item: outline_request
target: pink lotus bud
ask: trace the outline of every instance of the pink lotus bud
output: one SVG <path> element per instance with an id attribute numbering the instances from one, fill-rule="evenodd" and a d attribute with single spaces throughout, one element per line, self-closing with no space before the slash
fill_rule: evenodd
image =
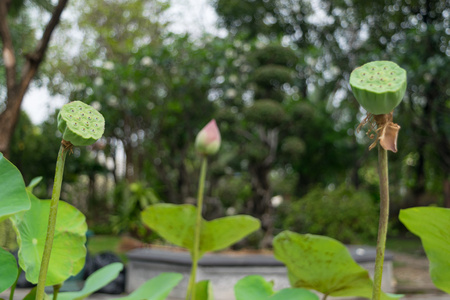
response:
<path id="1" fill-rule="evenodd" d="M 221 142 L 221 138 L 220 133 L 215 120 L 213 119 L 199 132 L 196 138 L 195 145 L 196 149 L 200 154 L 207 155 L 212 155 L 217 153 L 220 147 Z"/>

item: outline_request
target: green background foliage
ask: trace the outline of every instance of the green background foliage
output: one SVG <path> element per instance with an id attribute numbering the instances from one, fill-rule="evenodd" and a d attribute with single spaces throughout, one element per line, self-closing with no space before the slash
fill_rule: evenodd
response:
<path id="1" fill-rule="evenodd" d="M 336 239 L 344 243 L 357 244 L 365 243 L 376 240 L 379 210 L 377 205 L 371 195 L 364 191 L 358 191 L 343 184 L 337 187 L 322 188 L 318 187 L 312 189 L 303 197 L 297 200 L 291 202 L 283 203 L 279 209 L 279 227 L 301 233 L 309 233 L 328 236 Z"/>
<path id="2" fill-rule="evenodd" d="M 49 51 L 35 83 L 68 100 L 81 100 L 101 110 L 108 123 L 104 138 L 89 149 L 73 149 L 77 164 L 68 164 L 62 198 L 77 206 L 87 217 L 88 224 L 100 232 L 126 232 L 148 241 L 154 237 L 139 224 L 136 214 L 139 205 L 122 209 L 128 197 L 136 197 L 126 191 L 128 184 L 137 183 L 151 190 L 162 203 L 191 203 L 195 193 L 199 164 L 193 149 L 193 140 L 200 129 L 212 118 L 216 118 L 223 137 L 222 150 L 210 161 L 211 171 L 207 179 L 206 219 L 230 214 L 247 213 L 264 220 L 261 246 L 270 246 L 270 235 L 288 227 L 277 221 L 287 214 L 284 207 L 274 208 L 269 200 L 274 196 L 282 196 L 285 206 L 300 207 L 304 196 L 316 191 L 316 187 L 341 186 L 344 182 L 358 197 L 361 190 L 377 194 L 375 154 L 367 151 L 370 140 L 354 129 L 365 115 L 351 93 L 348 83 L 351 70 L 371 60 L 390 60 L 407 70 L 408 86 L 404 99 L 394 112 L 394 121 L 401 126 L 397 154 L 390 155 L 391 211 L 395 232 L 404 233 L 404 228 L 395 220 L 401 208 L 422 205 L 450 206 L 448 191 L 450 167 L 449 149 L 450 131 L 448 95 L 450 59 L 447 1 L 370 2 L 359 0 L 353 2 L 324 0 L 315 4 L 305 0 L 278 1 L 274 0 L 216 0 L 211 3 L 218 16 L 218 25 L 226 34 L 194 33 L 174 33 L 164 14 L 171 9 L 171 3 L 163 1 L 101 1 L 89 3 L 74 0 L 68 10 L 77 12 L 70 21 L 63 18 Z M 43 182 L 35 191 L 42 198 L 48 198 L 53 175 L 55 157 L 61 136 L 55 129 L 55 115 L 50 115 L 44 123 L 36 125 L 23 112 L 13 139 L 10 159 L 23 173 L 26 182 L 37 176 L 43 176 Z M 35 33 L 42 28 L 29 20 L 34 8 L 45 14 L 45 1 L 25 1 L 8 17 L 17 52 L 27 53 L 35 42 Z M 363 241 L 373 236 L 373 227 L 365 233 L 356 225 L 338 239 L 351 242 Z M 368 220 L 372 218 L 369 201 L 363 201 Z M 335 194 L 336 200 L 327 204 L 347 203 L 338 197 L 356 197 Z M 352 218 L 359 210 L 348 206 L 347 216 Z M 103 209 L 105 216 L 94 216 L 93 208 Z M 326 212 L 317 212 L 318 219 L 327 218 Z M 73 31 L 80 33 L 74 39 Z"/>

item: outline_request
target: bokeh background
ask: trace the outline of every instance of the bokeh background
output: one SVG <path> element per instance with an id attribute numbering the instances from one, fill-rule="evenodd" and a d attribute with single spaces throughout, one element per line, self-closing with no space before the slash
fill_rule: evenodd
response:
<path id="1" fill-rule="evenodd" d="M 210 1 L 102 0 L 92 1 L 70 0 L 65 10 L 27 97 L 27 105 L 55 108 L 71 100 L 81 100 L 101 110 L 107 122 L 104 138 L 89 148 L 76 148 L 68 160 L 61 199 L 73 204 L 86 214 L 90 229 L 97 235 L 130 236 L 144 242 L 157 242 L 158 237 L 140 223 L 140 210 L 153 203 L 195 203 L 199 163 L 193 144 L 196 134 L 212 118 L 216 119 L 222 135 L 221 151 L 211 159 L 207 179 L 205 218 L 243 213 L 261 218 L 263 229 L 236 247 L 270 247 L 272 236 L 284 229 L 328 235 L 346 243 L 376 243 L 378 201 L 377 153 L 368 150 L 371 140 L 356 128 L 366 115 L 353 96 L 348 83 L 349 75 L 354 68 L 372 60 L 392 60 L 408 72 L 408 86 L 404 101 L 394 110 L 394 121 L 401 126 L 397 154 L 390 153 L 391 215 L 390 236 L 400 240 L 412 238 L 396 219 L 401 208 L 425 205 L 450 207 L 450 0 L 404 0 L 382 1 L 350 0 L 214 0 Z M 32 108 L 21 112 L 9 150 L 9 159 L 21 170 L 26 183 L 40 175 L 44 179 L 35 192 L 42 198 L 50 198 L 56 157 L 62 135 L 56 129 L 56 111 L 47 109 L 36 119 Z M 54 0 L 14 0 L 14 8 L 7 16 L 19 66 L 24 63 L 23 55 L 35 46 L 51 15 Z M 0 112 L 6 109 L 7 98 L 4 62 L 0 57 Z M 7 224 L 2 224 L 2 244 L 12 238 Z"/>

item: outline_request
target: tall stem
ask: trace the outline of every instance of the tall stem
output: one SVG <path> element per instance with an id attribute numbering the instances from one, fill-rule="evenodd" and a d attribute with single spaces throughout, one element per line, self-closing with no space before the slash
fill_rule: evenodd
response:
<path id="1" fill-rule="evenodd" d="M 62 286 L 62 284 L 56 284 L 58 285 L 54 285 L 53 288 L 53 300 L 57 300 L 58 295 L 59 291 Z"/>
<path id="2" fill-rule="evenodd" d="M 207 162 L 207 157 L 203 155 L 199 181 L 197 201 L 197 211 L 195 228 L 194 245 L 192 256 L 192 265 L 190 278 L 186 296 L 186 300 L 195 300 L 195 294 L 196 274 L 198 265 L 201 228 L 202 215 L 203 199 L 205 180 L 206 176 Z"/>
<path id="3" fill-rule="evenodd" d="M 60 197 L 61 187 L 64 169 L 65 160 L 68 151 L 65 151 L 65 147 L 61 144 L 59 151 L 57 159 L 54 181 L 53 189 L 48 222 L 47 233 L 41 265 L 36 293 L 36 300 L 40 300 L 44 299 L 45 287 L 46 280 L 54 236 L 56 221 L 59 197 Z"/>
<path id="4" fill-rule="evenodd" d="M 22 270 L 23 269 L 19 268 L 17 277 L 14 283 L 11 287 L 10 291 L 10 295 L 9 300 L 13 300 L 14 299 L 14 295 L 18 280 L 21 274 Z"/>
<path id="5" fill-rule="evenodd" d="M 387 151 L 380 145 L 378 145 L 378 167 L 380 191 L 380 214 L 378 234 L 376 254 L 375 269 L 373 288 L 372 300 L 379 300 L 381 295 L 381 287 L 383 268 L 388 223 L 389 213 L 389 194 L 388 171 L 388 164 Z"/>

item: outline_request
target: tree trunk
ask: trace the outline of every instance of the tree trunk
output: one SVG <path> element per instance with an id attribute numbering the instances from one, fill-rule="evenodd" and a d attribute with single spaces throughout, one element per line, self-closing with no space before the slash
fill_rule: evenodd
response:
<path id="1" fill-rule="evenodd" d="M 249 168 L 251 178 L 252 196 L 247 203 L 246 209 L 246 213 L 255 217 L 261 220 L 261 228 L 264 234 L 259 246 L 262 248 L 267 248 L 271 246 L 273 235 L 274 220 L 273 219 L 273 208 L 271 204 L 271 200 L 272 192 L 268 178 L 268 176 L 270 169 L 260 165 L 256 165 Z"/>
<path id="2" fill-rule="evenodd" d="M 23 97 L 15 97 L 17 98 L 7 99 L 7 107 L 5 111 L 0 115 L 0 150 L 4 155 L 5 157 L 9 158 L 10 154 L 10 143 L 17 123 L 20 115 L 20 108 L 22 101 Z"/>
<path id="3" fill-rule="evenodd" d="M 6 100 L 6 109 L 0 115 L 0 151 L 7 157 L 9 156 L 10 144 L 14 131 L 20 115 L 20 108 L 25 94 L 43 59 L 53 32 L 60 20 L 60 17 L 69 0 L 59 0 L 39 42 L 33 52 L 25 54 L 26 60 L 21 73 L 17 77 L 17 65 L 14 48 L 10 31 L 7 20 L 8 11 L 11 1 L 0 1 L 0 37 L 3 45 L 2 54 L 5 69 L 7 93 Z"/>

